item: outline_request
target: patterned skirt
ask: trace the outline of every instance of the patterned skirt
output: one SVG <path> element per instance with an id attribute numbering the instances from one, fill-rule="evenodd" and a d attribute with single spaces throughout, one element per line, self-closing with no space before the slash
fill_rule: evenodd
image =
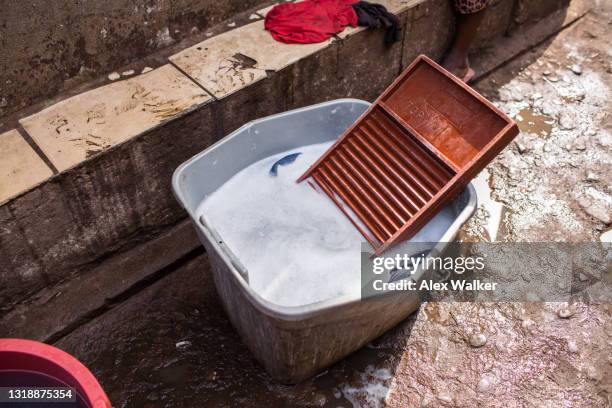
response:
<path id="1" fill-rule="evenodd" d="M 482 10 L 488 6 L 491 0 L 454 0 L 455 7 L 459 13 L 464 14 L 468 14 L 475 13 Z"/>

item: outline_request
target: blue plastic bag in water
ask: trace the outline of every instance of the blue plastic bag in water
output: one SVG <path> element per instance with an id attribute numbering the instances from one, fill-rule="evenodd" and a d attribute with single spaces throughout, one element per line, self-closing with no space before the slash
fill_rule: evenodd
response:
<path id="1" fill-rule="evenodd" d="M 290 164 L 294 162 L 299 155 L 301 155 L 301 151 L 297 153 L 293 153 L 285 156 L 275 162 L 271 168 L 269 172 L 270 176 L 276 177 L 278 173 L 278 167 L 284 165 Z"/>

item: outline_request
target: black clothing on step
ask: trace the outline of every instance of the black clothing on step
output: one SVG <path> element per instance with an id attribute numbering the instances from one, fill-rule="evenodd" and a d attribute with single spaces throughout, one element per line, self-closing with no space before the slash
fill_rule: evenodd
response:
<path id="1" fill-rule="evenodd" d="M 384 37 L 385 44 L 389 45 L 400 40 L 401 27 L 398 18 L 387 10 L 383 5 L 370 3 L 366 1 L 360 1 L 352 5 L 358 17 L 358 25 L 375 28 L 386 28 L 385 39 Z"/>

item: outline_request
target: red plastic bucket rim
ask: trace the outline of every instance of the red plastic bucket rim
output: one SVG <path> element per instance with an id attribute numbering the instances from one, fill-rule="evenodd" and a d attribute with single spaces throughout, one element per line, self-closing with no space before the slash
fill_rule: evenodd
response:
<path id="1" fill-rule="evenodd" d="M 13 369 L 11 370 L 26 369 L 57 377 L 77 389 L 92 408 L 112 408 L 110 402 L 104 391 L 95 377 L 81 362 L 71 355 L 55 347 L 39 342 L 30 340 L 9 338 L 0 338 L 0 370 Z M 25 367 L 19 367 L 19 363 L 10 365 L 15 359 L 2 358 L 2 354 L 9 355 L 21 355 L 28 358 L 30 362 L 34 361 L 38 362 L 38 369 L 29 365 Z M 71 378 L 63 378 L 57 375 L 58 371 L 63 373 Z M 53 370 L 48 369 L 53 366 Z"/>

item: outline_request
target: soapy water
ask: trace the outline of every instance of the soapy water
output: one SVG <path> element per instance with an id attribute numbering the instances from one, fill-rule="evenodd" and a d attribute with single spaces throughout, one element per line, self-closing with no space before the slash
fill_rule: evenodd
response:
<path id="1" fill-rule="evenodd" d="M 358 298 L 361 293 L 361 244 L 364 239 L 350 221 L 325 194 L 307 182 L 297 183 L 297 179 L 331 146 L 332 142 L 326 142 L 284 152 L 263 159 L 238 172 L 217 190 L 204 199 L 196 211 L 197 218 L 203 215 L 247 271 L 249 284 L 254 291 L 267 300 L 280 306 L 299 306 L 339 297 L 347 296 Z M 448 205 L 412 238 L 410 242 L 437 242 L 455 219 L 455 212 Z"/>
<path id="2" fill-rule="evenodd" d="M 379 368 L 369 365 L 361 375 L 357 384 L 346 384 L 341 387 L 341 391 L 345 398 L 350 401 L 353 407 L 368 408 L 378 408 L 386 406 L 386 399 L 390 389 L 390 383 L 394 376 L 388 368 Z"/>
<path id="3" fill-rule="evenodd" d="M 360 250 L 361 236 L 347 218 L 340 212 L 326 195 L 313 189 L 308 183 L 296 183 L 297 178 L 330 147 L 331 142 L 302 147 L 297 151 L 285 152 L 260 160 L 239 172 L 203 201 L 197 211 L 198 217 L 203 213 L 219 235 L 248 271 L 248 281 L 253 290 L 268 301 L 285 306 L 299 306 L 346 295 L 360 296 Z M 300 152 L 300 156 L 293 156 L 293 162 L 274 167 L 276 176 L 270 174 L 271 169 L 281 158 Z"/>

